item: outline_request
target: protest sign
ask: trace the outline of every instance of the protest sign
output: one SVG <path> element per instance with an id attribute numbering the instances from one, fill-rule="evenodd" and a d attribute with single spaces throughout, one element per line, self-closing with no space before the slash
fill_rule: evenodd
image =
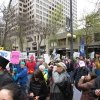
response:
<path id="1" fill-rule="evenodd" d="M 19 64 L 20 56 L 20 52 L 18 51 L 12 51 L 11 54 L 11 63 L 15 64 Z"/>
<path id="2" fill-rule="evenodd" d="M 22 52 L 20 55 L 20 60 L 27 59 L 27 52 Z"/>
<path id="3" fill-rule="evenodd" d="M 10 61 L 10 58 L 11 52 L 7 51 L 0 51 L 0 56 L 1 56 Z"/>
<path id="4" fill-rule="evenodd" d="M 44 59 L 47 64 L 51 63 L 50 62 L 50 58 L 48 54 L 44 54 Z"/>

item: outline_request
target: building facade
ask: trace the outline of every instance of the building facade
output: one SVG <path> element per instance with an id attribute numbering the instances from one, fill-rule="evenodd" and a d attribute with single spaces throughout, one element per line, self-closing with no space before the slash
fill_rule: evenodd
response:
<path id="1" fill-rule="evenodd" d="M 60 15 L 62 15 L 61 19 L 60 17 L 59 20 L 59 24 L 61 27 L 66 25 L 67 22 L 66 22 L 69 17 L 70 19 L 70 0 L 12 0 L 11 7 L 13 8 L 15 16 L 20 16 L 25 19 L 24 23 L 27 19 L 27 21 L 31 21 L 30 20 L 35 22 L 36 23 L 40 23 L 45 26 L 45 25 L 52 24 L 54 19 L 56 21 L 58 16 L 58 11 Z M 25 29 L 24 33 L 28 33 L 27 34 L 26 38 L 24 38 L 24 42 L 23 42 L 24 47 L 24 51 L 26 51 L 27 47 L 30 51 L 36 51 L 38 49 L 39 41 L 41 41 L 41 35 L 40 35 L 35 32 L 34 34 L 34 30 L 33 25 L 30 25 L 26 24 L 28 25 L 24 27 Z M 14 27 L 11 28 L 11 32 L 9 33 L 13 33 L 11 35 L 14 42 L 13 41 L 13 45 L 17 46 L 19 49 L 19 42 L 18 38 L 13 34 L 17 33 L 14 31 L 18 30 L 18 25 L 17 27 L 18 21 L 16 22 L 17 19 L 12 18 L 14 23 L 15 23 Z M 72 0 L 73 12 L 73 25 L 75 28 L 77 21 L 77 0 Z M 46 48 L 46 44 L 44 39 L 41 43 L 41 48 L 44 49 Z M 10 21 L 9 25 L 11 25 L 12 21 Z M 56 11 L 57 13 L 55 13 Z"/>

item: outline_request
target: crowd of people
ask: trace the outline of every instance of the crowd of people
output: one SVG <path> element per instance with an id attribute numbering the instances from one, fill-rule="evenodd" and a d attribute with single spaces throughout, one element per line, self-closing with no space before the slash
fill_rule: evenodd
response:
<path id="1" fill-rule="evenodd" d="M 46 63 L 43 58 L 39 58 L 35 59 L 33 55 L 28 59 L 22 60 L 21 60 L 19 64 L 9 64 L 9 70 L 6 69 L 6 65 L 10 62 L 4 58 L 0 56 L 0 100 L 73 100 L 74 90 L 73 92 L 73 87 L 76 87 L 77 90 L 82 92 L 82 94 L 80 100 L 96 100 L 94 99 L 100 100 L 100 58 L 99 56 L 94 59 L 86 58 L 85 58 L 81 56 L 72 61 L 66 57 L 61 58 L 63 59 L 55 60 L 51 60 L 49 64 Z"/>

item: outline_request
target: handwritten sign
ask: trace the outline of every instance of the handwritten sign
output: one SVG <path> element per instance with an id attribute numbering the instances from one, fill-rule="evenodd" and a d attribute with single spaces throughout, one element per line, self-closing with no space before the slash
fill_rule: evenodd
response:
<path id="1" fill-rule="evenodd" d="M 20 52 L 18 51 L 12 51 L 11 54 L 11 63 L 15 64 L 19 64 L 20 54 Z"/>

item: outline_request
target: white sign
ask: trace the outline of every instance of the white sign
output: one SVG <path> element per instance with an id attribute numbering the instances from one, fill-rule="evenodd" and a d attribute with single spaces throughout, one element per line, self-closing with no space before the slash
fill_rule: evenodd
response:
<path id="1" fill-rule="evenodd" d="M 20 56 L 20 60 L 27 59 L 27 52 L 22 52 Z"/>
<path id="2" fill-rule="evenodd" d="M 90 53 L 90 58 L 93 59 L 95 55 L 95 52 L 91 52 L 93 53 Z"/>
<path id="3" fill-rule="evenodd" d="M 78 52 L 74 52 L 73 57 L 76 58 L 80 56 L 80 53 Z"/>
<path id="4" fill-rule="evenodd" d="M 0 56 L 1 56 L 10 61 L 11 52 L 7 51 L 0 51 Z"/>
<path id="5" fill-rule="evenodd" d="M 49 64 L 50 62 L 50 58 L 48 54 L 44 54 L 44 58 L 46 63 Z"/>

